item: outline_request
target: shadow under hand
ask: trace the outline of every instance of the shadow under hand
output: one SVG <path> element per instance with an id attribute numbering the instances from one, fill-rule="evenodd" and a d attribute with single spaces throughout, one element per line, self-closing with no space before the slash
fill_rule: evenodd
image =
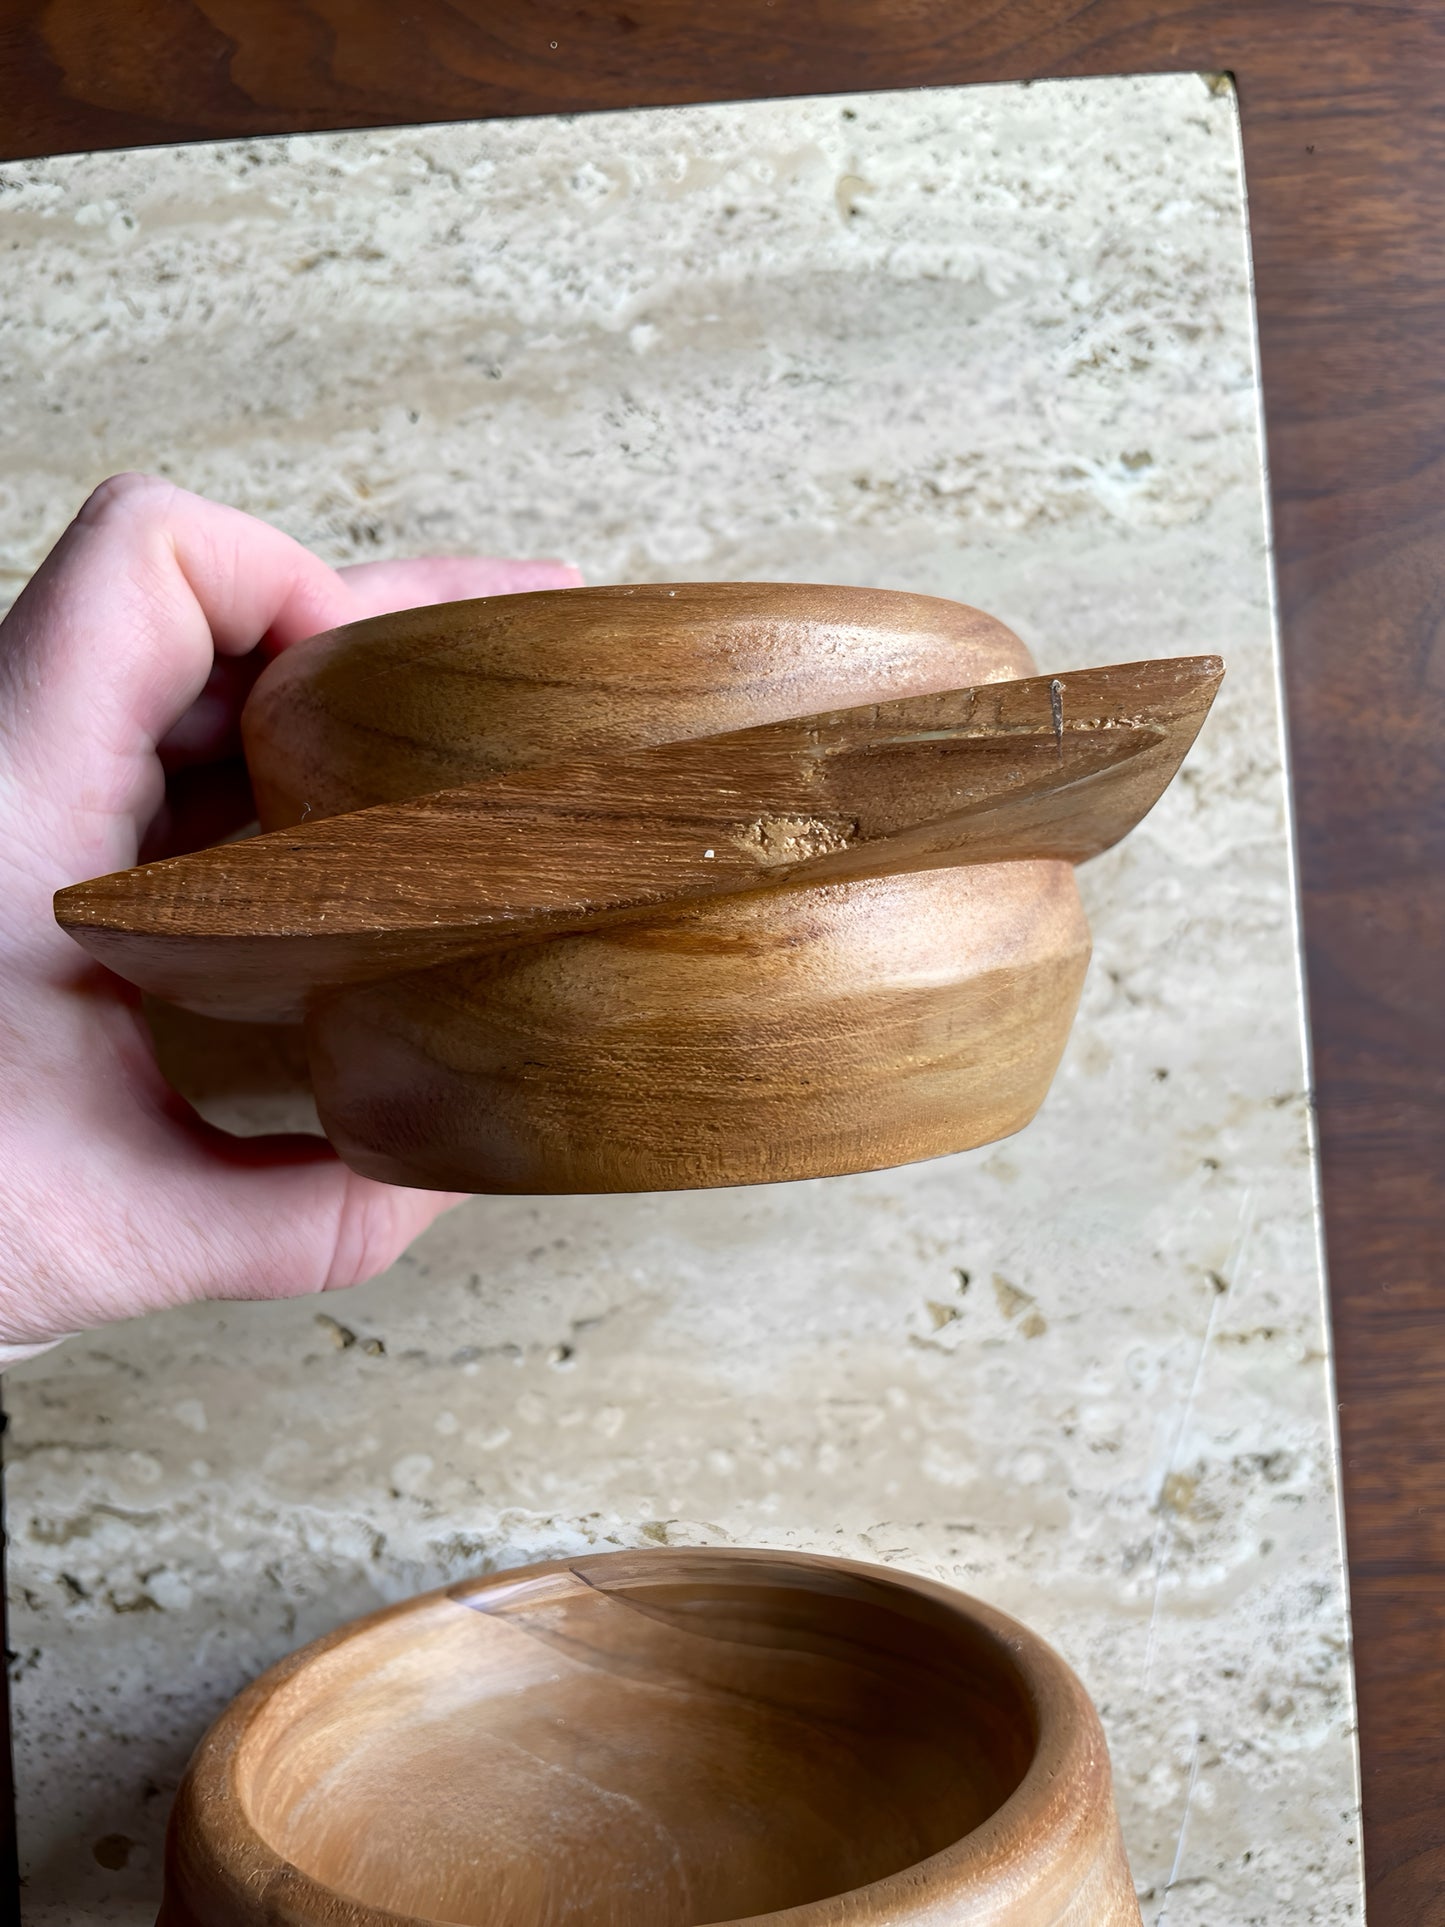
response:
<path id="1" fill-rule="evenodd" d="M 153 1039 L 159 1065 L 166 1080 L 214 1126 L 241 1135 L 294 1131 L 322 1134 L 309 1079 L 303 1032 L 299 1025 L 240 1022 L 199 1015 L 150 997 L 144 999 L 144 1014 Z"/>

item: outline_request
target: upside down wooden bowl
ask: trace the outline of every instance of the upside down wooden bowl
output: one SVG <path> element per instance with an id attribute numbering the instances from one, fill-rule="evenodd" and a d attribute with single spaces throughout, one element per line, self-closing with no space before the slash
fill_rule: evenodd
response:
<path id="1" fill-rule="evenodd" d="M 353 1168 L 391 1182 L 465 1190 L 543 1192 L 652 1190 L 791 1179 L 888 1166 L 974 1146 L 1020 1130 L 1041 1103 L 1067 1040 L 1087 963 L 1090 940 L 1070 865 L 1032 861 L 930 871 L 722 900 L 347 989 L 320 998 L 306 1020 L 311 1075 L 326 1132 Z M 706 584 L 564 590 L 444 605 L 352 625 L 285 652 L 258 682 L 244 715 L 245 748 L 266 830 L 585 754 L 707 735 L 832 708 L 1026 676 L 1034 671 L 1022 642 L 997 620 L 957 603 L 903 593 L 776 584 Z"/>
<path id="2" fill-rule="evenodd" d="M 1016 1622 L 944 1587 L 901 1573 L 817 1557 L 767 1552 L 659 1549 L 597 1556 L 456 1585 L 347 1626 L 275 1667 L 238 1698 L 201 1743 L 178 1794 L 168 1834 L 162 1927 L 688 1927 L 762 1920 L 784 1927 L 1138 1927 L 1140 1917 L 1119 1836 L 1103 1734 L 1084 1689 L 1054 1651 Z"/>

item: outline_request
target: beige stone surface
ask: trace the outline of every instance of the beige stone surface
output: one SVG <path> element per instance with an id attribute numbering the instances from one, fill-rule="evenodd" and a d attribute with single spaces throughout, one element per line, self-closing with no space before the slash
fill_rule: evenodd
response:
<path id="1" fill-rule="evenodd" d="M 934 1573 L 1018 1613 L 1058 1643 L 1095 1693 L 1112 1746 L 1126 1840 L 1150 1927 L 1349 1922 L 1360 1914 L 1348 1637 L 1260 461 L 1260 433 L 1234 100 L 1196 75 L 807 101 L 275 141 L 42 162 L 0 168 L 0 547 L 17 589 L 88 486 L 119 466 L 147 466 L 274 519 L 334 559 L 455 548 L 569 556 L 595 580 L 767 576 L 902 586 L 979 602 L 1021 630 L 1046 668 L 1218 648 L 1230 661 L 1225 695 L 1182 779 L 1140 832 L 1081 874 L 1097 948 L 1073 1042 L 1044 1113 L 1012 1142 L 908 1170 L 768 1189 L 623 1198 L 473 1201 L 384 1278 L 344 1299 L 183 1311 L 73 1343 L 7 1377 L 12 1637 L 28 1927 L 151 1920 L 168 1793 L 205 1722 L 254 1671 L 340 1619 L 462 1572 L 605 1544 L 733 1542 L 833 1550 Z"/>

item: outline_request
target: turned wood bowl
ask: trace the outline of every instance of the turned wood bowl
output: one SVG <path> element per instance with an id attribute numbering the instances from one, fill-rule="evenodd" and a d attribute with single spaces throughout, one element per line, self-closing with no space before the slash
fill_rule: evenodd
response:
<path id="1" fill-rule="evenodd" d="M 321 1001 L 306 1020 L 312 1082 L 326 1132 L 354 1169 L 401 1184 L 502 1192 L 642 1191 L 792 1179 L 888 1166 L 974 1146 L 1020 1130 L 1042 1102 L 1067 1040 L 1089 956 L 1089 934 L 1069 863 L 1042 861 L 918 872 L 709 902 L 340 992 Z M 684 584 L 558 591 L 444 606 L 356 624 L 285 652 L 256 685 L 245 716 L 245 745 L 264 829 L 280 827 L 587 753 L 707 735 L 831 708 L 1031 675 L 1029 652 L 1001 622 L 957 603 L 900 593 L 784 585 Z"/>
<path id="2" fill-rule="evenodd" d="M 170 1818 L 160 1927 L 687 1927 L 766 1920 L 780 1927 L 1045 1927 L 1138 1927 L 1140 1917 L 1119 1836 L 1103 1732 L 1082 1686 L 1055 1652 L 1017 1622 L 949 1589 L 910 1575 L 824 1558 L 774 1552 L 657 1549 L 594 1556 L 454 1585 L 344 1627 L 274 1667 L 236 1700 L 199 1745 Z"/>
<path id="3" fill-rule="evenodd" d="M 430 607 L 333 631 L 283 653 L 258 680 L 242 720 L 263 833 L 62 889 L 56 916 L 93 955 L 143 989 L 208 1015 L 301 1021 L 322 1126 L 350 1166 L 376 1179 L 442 1189 L 527 1192 L 653 1190 L 802 1178 L 895 1165 L 977 1145 L 1021 1129 L 1043 1099 L 1069 1034 L 1090 948 L 1072 868 L 1125 836 L 1169 785 L 1223 675 L 1218 658 L 1172 659 L 1037 676 L 1018 637 L 977 609 L 914 594 L 776 583 L 573 589 Z"/>

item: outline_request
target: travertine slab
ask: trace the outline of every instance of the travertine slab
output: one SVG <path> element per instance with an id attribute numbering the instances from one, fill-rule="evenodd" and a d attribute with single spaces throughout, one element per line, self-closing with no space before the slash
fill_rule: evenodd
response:
<path id="1" fill-rule="evenodd" d="M 469 1204 L 384 1279 L 344 1299 L 183 1311 L 76 1343 L 7 1377 L 13 1643 L 28 1927 L 150 1920 L 168 1792 L 207 1718 L 268 1660 L 347 1615 L 471 1569 L 621 1542 L 754 1543 L 837 1551 L 942 1576 L 1020 1615 L 1061 1646 L 1100 1704 L 1146 1921 L 1183 1927 L 1360 1917 L 1347 1625 L 1261 479 L 1259 417 L 1234 102 L 1220 84 L 1180 76 L 779 103 L 165 150 L 0 168 L 8 288 L 0 334 L 0 541 L 16 589 L 89 485 L 119 466 L 149 467 L 272 518 L 335 559 L 452 548 L 570 556 L 595 580 L 774 577 L 901 586 L 976 602 L 1020 629 L 1045 669 L 1220 649 L 1231 665 L 1223 696 L 1181 781 L 1133 838 L 1082 872 L 1096 954 L 1064 1070 L 1037 1123 L 1006 1145 L 902 1171 L 755 1191 Z"/>

